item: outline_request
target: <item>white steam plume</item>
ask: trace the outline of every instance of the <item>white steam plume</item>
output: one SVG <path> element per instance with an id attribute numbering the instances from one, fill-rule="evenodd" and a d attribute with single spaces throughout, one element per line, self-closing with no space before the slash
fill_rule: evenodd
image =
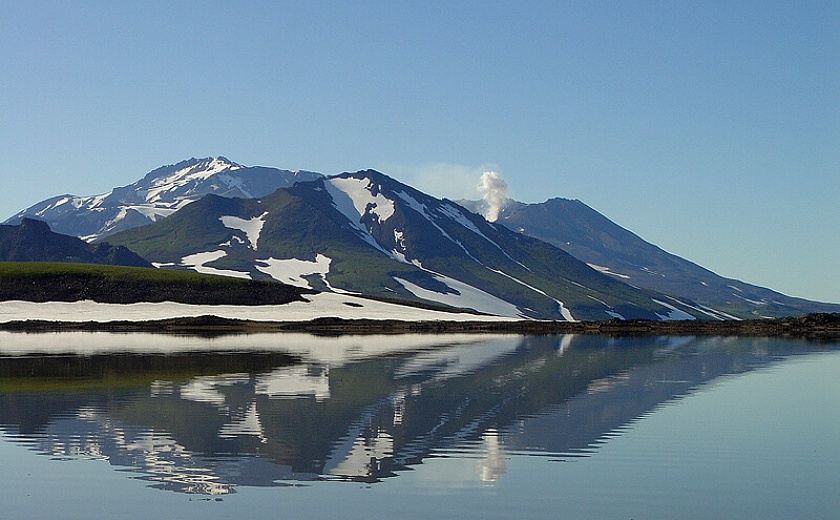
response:
<path id="1" fill-rule="evenodd" d="M 477 188 L 482 195 L 482 199 L 487 203 L 487 208 L 484 215 L 487 220 L 491 222 L 495 222 L 504 206 L 506 201 L 507 184 L 496 171 L 485 171 L 481 177 L 481 181 Z"/>

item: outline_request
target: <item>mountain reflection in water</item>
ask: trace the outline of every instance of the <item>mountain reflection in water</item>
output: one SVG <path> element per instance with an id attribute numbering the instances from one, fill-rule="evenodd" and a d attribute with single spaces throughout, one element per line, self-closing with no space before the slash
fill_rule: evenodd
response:
<path id="1" fill-rule="evenodd" d="M 687 394 L 704 383 L 720 377 L 763 367 L 783 358 L 829 347 L 769 338 L 611 338 L 599 336 L 379 336 L 317 339 L 300 335 L 260 335 L 207 339 L 164 336 L 69 333 L 46 335 L 3 335 L 4 355 L 0 359 L 0 428 L 5 436 L 53 458 L 89 458 L 105 460 L 160 489 L 210 495 L 232 493 L 236 486 L 274 486 L 326 479 L 372 482 L 393 476 L 428 457 L 466 456 L 480 459 L 479 479 L 492 482 L 503 476 L 510 453 L 533 454 L 562 459 L 587 455 L 605 440 L 661 404 Z"/>

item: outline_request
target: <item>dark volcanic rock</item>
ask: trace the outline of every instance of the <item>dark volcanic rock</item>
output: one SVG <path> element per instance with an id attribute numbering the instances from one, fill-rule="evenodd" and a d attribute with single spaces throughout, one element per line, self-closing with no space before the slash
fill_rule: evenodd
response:
<path id="1" fill-rule="evenodd" d="M 24 218 L 18 226 L 0 225 L 0 261 L 15 262 L 69 262 L 142 267 L 151 267 L 150 263 L 124 246 L 113 246 L 107 243 L 89 244 L 78 238 L 52 232 L 45 222 L 28 218 Z"/>

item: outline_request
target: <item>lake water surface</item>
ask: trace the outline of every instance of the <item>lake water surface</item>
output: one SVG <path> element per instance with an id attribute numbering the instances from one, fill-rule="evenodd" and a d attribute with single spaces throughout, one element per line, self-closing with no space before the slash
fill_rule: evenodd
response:
<path id="1" fill-rule="evenodd" d="M 840 518 L 840 345 L 764 338 L 544 336 L 392 335 L 318 338 L 300 333 L 209 337 L 94 333 L 0 334 L 0 517 L 5 518 L 469 518 L 588 518 L 599 519 Z"/>

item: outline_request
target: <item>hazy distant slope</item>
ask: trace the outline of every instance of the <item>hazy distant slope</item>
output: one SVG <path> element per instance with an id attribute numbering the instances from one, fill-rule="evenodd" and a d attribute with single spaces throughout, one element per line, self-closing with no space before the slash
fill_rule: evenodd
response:
<path id="1" fill-rule="evenodd" d="M 509 228 L 553 244 L 594 267 L 632 285 L 690 299 L 699 303 L 742 318 L 785 316 L 821 312 L 840 312 L 840 305 L 816 302 L 787 296 L 775 291 L 724 277 L 685 259 L 667 252 L 623 228 L 580 201 L 557 198 L 552 198 L 542 203 L 528 204 L 508 200 L 497 221 Z M 484 209 L 481 201 L 460 201 L 467 207 L 480 212 Z"/>

